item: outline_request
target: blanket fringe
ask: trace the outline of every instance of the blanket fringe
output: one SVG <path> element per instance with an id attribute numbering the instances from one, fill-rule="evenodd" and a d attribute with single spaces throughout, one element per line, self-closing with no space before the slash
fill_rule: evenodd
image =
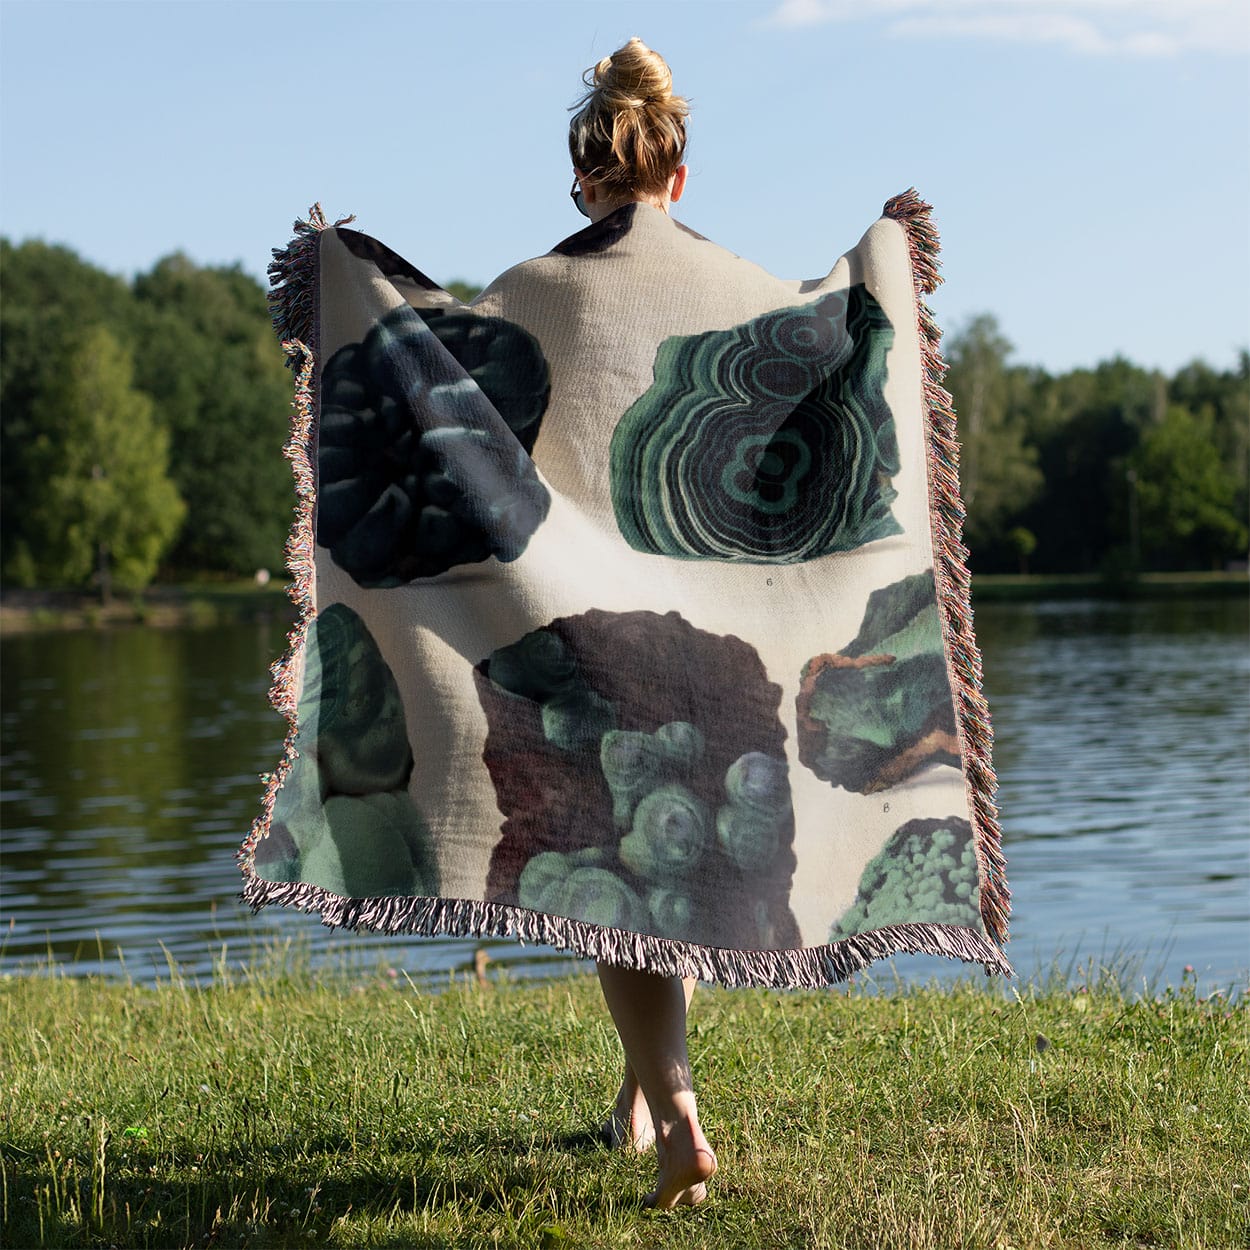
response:
<path id="1" fill-rule="evenodd" d="M 288 341 L 317 343 L 318 236 L 329 224 L 318 202 L 309 209 L 308 219 L 297 219 L 293 225 L 294 237 L 286 247 L 272 249 L 273 258 L 267 270 L 271 286 L 268 302 L 274 327 L 279 340 L 285 345 Z M 354 214 L 337 219 L 334 223 L 335 227 L 355 221 Z M 288 359 L 288 365 L 296 367 L 295 359 Z"/>
<path id="2" fill-rule="evenodd" d="M 928 954 L 982 964 L 986 974 L 1013 975 L 1009 963 L 993 943 L 966 927 L 931 924 L 890 925 L 815 948 L 749 951 L 712 947 L 599 926 L 515 906 L 459 899 L 396 897 L 348 899 L 307 883 L 270 882 L 252 874 L 247 879 L 242 898 L 256 910 L 268 904 L 284 904 L 320 914 L 323 925 L 396 934 L 505 937 L 545 945 L 580 956 L 666 976 L 690 976 L 732 987 L 818 988 L 842 981 L 874 961 L 900 953 Z"/>
<path id="3" fill-rule="evenodd" d="M 898 222 L 906 233 L 916 293 L 929 444 L 927 457 L 937 591 L 944 621 L 949 670 L 954 678 L 958 723 L 981 879 L 981 913 L 988 932 L 1000 943 L 1007 942 L 1010 903 L 995 795 L 997 783 L 992 763 L 992 726 L 982 690 L 981 656 L 974 639 L 968 552 L 961 539 L 965 512 L 959 485 L 959 445 L 952 396 L 940 385 L 947 369 L 940 350 L 941 332 L 922 296 L 932 293 L 939 284 L 939 235 L 931 220 L 932 207 L 912 188 L 886 202 L 882 214 Z"/>
<path id="4" fill-rule="evenodd" d="M 268 833 L 275 799 L 298 753 L 295 745 L 298 697 L 298 665 L 315 609 L 314 522 L 316 495 L 315 444 L 318 253 L 318 235 L 329 225 L 319 204 L 312 205 L 308 219 L 294 222 L 295 237 L 285 249 L 273 249 L 274 260 L 268 268 L 272 289 L 268 297 L 273 320 L 289 365 L 296 373 L 291 432 L 282 453 L 291 461 L 297 499 L 294 520 L 285 547 L 286 565 L 292 577 L 286 591 L 297 607 L 297 618 L 288 635 L 286 652 L 271 667 L 270 703 L 288 722 L 281 760 L 274 772 L 261 775 L 263 791 L 260 810 L 237 856 L 247 882 L 255 881 L 253 858 L 256 845 Z M 350 216 L 335 221 L 336 226 L 355 220 Z"/>

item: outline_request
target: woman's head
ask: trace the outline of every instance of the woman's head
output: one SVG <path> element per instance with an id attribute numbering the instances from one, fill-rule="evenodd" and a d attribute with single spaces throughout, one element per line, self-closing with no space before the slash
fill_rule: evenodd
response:
<path id="1" fill-rule="evenodd" d="M 635 37 L 623 47 L 584 73 L 587 92 L 578 103 L 569 130 L 569 150 L 575 168 L 593 182 L 607 200 L 625 200 L 666 197 L 671 180 L 682 164 L 686 142 L 687 101 L 672 94 L 672 77 L 665 60 Z"/>

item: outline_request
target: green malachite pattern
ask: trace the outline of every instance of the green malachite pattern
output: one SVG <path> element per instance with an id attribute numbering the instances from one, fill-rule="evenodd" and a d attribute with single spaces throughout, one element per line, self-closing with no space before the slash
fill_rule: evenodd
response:
<path id="1" fill-rule="evenodd" d="M 930 569 L 874 591 L 869 597 L 858 635 L 841 652 L 813 657 L 803 668 L 796 709 L 800 761 L 825 781 L 858 793 L 880 792 L 936 764 L 960 765 L 954 706 L 942 643 L 933 573 Z"/>
<path id="2" fill-rule="evenodd" d="M 800 306 L 777 310 L 728 330 L 663 340 L 657 352 L 653 384 L 621 417 L 611 443 L 611 495 L 617 523 L 626 541 L 637 550 L 676 558 L 795 564 L 902 532 L 891 511 L 899 459 L 893 417 L 883 395 L 893 329 L 879 304 L 861 283 Z"/>
<path id="3" fill-rule="evenodd" d="M 341 602 L 329 606 L 311 622 L 305 656 L 305 678 L 299 706 L 298 754 L 276 799 L 270 835 L 257 849 L 257 871 L 269 881 L 306 881 L 348 897 L 403 896 L 437 892 L 438 876 L 429 830 L 406 790 L 414 764 L 399 687 L 362 618 Z"/>
<path id="4" fill-rule="evenodd" d="M 960 818 L 911 820 L 893 833 L 883 849 L 865 866 L 853 904 L 831 929 L 829 939 L 836 942 L 852 935 L 894 925 L 912 923 L 973 926 L 978 923 L 980 905 L 977 864 L 970 823 Z"/>

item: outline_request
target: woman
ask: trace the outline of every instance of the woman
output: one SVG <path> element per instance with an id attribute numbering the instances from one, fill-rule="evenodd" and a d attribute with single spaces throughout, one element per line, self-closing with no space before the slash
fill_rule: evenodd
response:
<path id="1" fill-rule="evenodd" d="M 274 702 L 293 720 L 287 750 L 242 854 L 245 901 L 316 909 L 325 924 L 398 933 L 499 935 L 541 942 L 593 959 L 625 1053 L 625 1076 L 604 1134 L 616 1146 L 657 1149 L 659 1177 L 648 1201 L 661 1208 L 702 1202 L 717 1159 L 700 1126 L 684 1034 L 695 978 L 731 986 L 823 987 L 892 952 L 928 952 L 1011 972 L 1001 953 L 1008 901 L 998 844 L 989 739 L 961 549 L 953 431 L 932 324 L 917 295 L 935 284 L 936 237 L 914 192 L 899 196 L 825 278 L 783 282 L 668 218 L 684 187 L 685 108 L 660 57 L 635 39 L 596 66 L 569 130 L 575 198 L 591 223 L 544 255 L 514 266 L 466 306 L 376 239 L 314 216 L 272 266 L 277 329 L 302 367 L 291 453 L 302 498 L 290 549 L 302 614 L 291 655 L 275 669 Z"/>
<path id="2" fill-rule="evenodd" d="M 640 1150 L 655 1144 L 659 1166 L 659 1182 L 647 1201 L 660 1208 L 697 1204 L 706 1197 L 706 1183 L 717 1169 L 717 1160 L 700 1126 L 686 1046 L 686 1015 L 696 982 L 693 978 L 664 977 L 598 962 L 599 978 L 625 1052 L 625 1077 L 603 1135 L 612 1144 Z M 588 87 L 569 128 L 569 147 L 576 179 L 572 195 L 580 210 L 595 224 L 631 202 L 651 205 L 665 213 L 683 194 L 688 170 L 685 163 L 687 103 L 672 92 L 672 77 L 665 60 L 636 37 L 587 72 Z"/>

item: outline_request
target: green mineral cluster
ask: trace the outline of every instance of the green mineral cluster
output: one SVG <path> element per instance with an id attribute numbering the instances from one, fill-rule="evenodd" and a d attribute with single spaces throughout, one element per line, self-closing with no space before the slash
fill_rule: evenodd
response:
<path id="1" fill-rule="evenodd" d="M 741 756 L 726 773 L 725 786 L 729 802 L 717 812 L 716 824 L 717 840 L 722 849 L 739 868 L 752 873 L 763 871 L 773 862 L 779 850 L 782 832 L 791 814 L 791 801 L 786 765 L 782 762 L 756 751 Z"/>
<path id="2" fill-rule="evenodd" d="M 821 778 L 855 793 L 870 793 L 897 784 L 934 762 L 959 765 L 953 703 L 943 648 L 932 570 L 900 580 L 870 594 L 858 636 L 837 655 L 815 657 L 804 666 L 798 705 L 800 759 Z"/>
<path id="3" fill-rule="evenodd" d="M 714 839 L 712 814 L 707 805 L 687 787 L 679 783 L 670 783 L 658 787 L 643 797 L 635 808 L 630 832 L 621 839 L 618 850 L 621 862 L 643 880 L 656 885 L 669 885 L 688 880 L 698 868 Z"/>
<path id="4" fill-rule="evenodd" d="M 348 898 L 406 895 L 425 896 L 438 894 L 438 874 L 429 831 L 405 789 L 414 764 L 398 685 L 362 618 L 345 605 L 337 602 L 324 609 L 311 623 L 306 643 L 304 682 L 298 709 L 295 759 L 275 802 L 272 822 L 287 832 L 296 850 L 296 857 L 264 866 L 268 879 L 306 882 Z"/>
<path id="5" fill-rule="evenodd" d="M 521 905 L 542 912 L 570 917 L 587 923 L 646 932 L 650 928 L 648 910 L 642 899 L 615 873 L 603 867 L 606 857 L 600 848 L 588 848 L 571 853 L 543 852 L 531 858 L 521 873 L 518 885 L 518 899 Z"/>
<path id="6" fill-rule="evenodd" d="M 941 924 L 980 927 L 978 872 L 971 830 L 969 823 L 954 817 L 947 821 L 914 820 L 897 829 L 885 846 L 865 867 L 854 903 L 831 929 L 830 941 L 891 925 L 914 924 Z"/>
<path id="7" fill-rule="evenodd" d="M 660 727 L 654 734 L 614 730 L 604 734 L 600 746 L 600 765 L 612 796 L 614 821 L 619 829 L 629 829 L 635 808 L 644 796 L 668 780 L 680 781 L 688 779 L 701 759 L 705 748 L 704 737 L 697 727 L 686 722 L 673 722 Z"/>
<path id="8" fill-rule="evenodd" d="M 538 629 L 492 654 L 482 668 L 495 690 L 519 702 L 537 706 L 543 739 L 561 752 L 579 753 L 578 760 L 553 760 L 556 770 L 571 769 L 594 801 L 591 759 L 595 760 L 611 808 L 611 826 L 589 833 L 603 844 L 572 851 L 542 850 L 527 859 L 518 878 L 517 897 L 522 906 L 584 922 L 694 941 L 706 941 L 725 920 L 719 909 L 718 887 L 723 881 L 740 890 L 741 873 L 765 880 L 778 859 L 791 813 L 786 762 L 756 751 L 743 754 L 721 775 L 709 766 L 707 737 L 697 724 L 679 719 L 662 724 L 652 732 L 618 727 L 620 713 L 614 703 L 592 687 L 579 666 L 576 651 L 556 629 Z M 747 918 L 735 914 L 731 923 L 752 927 L 760 907 Z M 761 934 L 768 933 L 767 906 L 762 904 Z"/>
<path id="9" fill-rule="evenodd" d="M 544 735 L 548 741 L 564 750 L 593 749 L 616 722 L 615 708 L 584 681 L 573 656 L 560 636 L 549 630 L 540 629 L 527 634 L 517 642 L 492 653 L 487 668 L 488 677 L 504 692 L 539 703 Z"/>
<path id="10" fill-rule="evenodd" d="M 777 858 L 791 809 L 786 763 L 757 752 L 744 754 L 729 767 L 722 782 L 726 801 L 715 811 L 692 788 L 707 749 L 703 733 L 689 722 L 669 722 L 652 733 L 610 729 L 600 741 L 600 766 L 612 800 L 614 824 L 621 836 L 615 846 L 567 853 L 545 852 L 534 856 L 522 871 L 518 893 L 521 905 L 589 922 L 648 931 L 674 939 L 706 940 L 700 910 L 699 881 L 721 875 L 709 869 L 719 851 L 743 872 L 764 873 Z M 759 924 L 767 926 L 767 908 Z"/>

